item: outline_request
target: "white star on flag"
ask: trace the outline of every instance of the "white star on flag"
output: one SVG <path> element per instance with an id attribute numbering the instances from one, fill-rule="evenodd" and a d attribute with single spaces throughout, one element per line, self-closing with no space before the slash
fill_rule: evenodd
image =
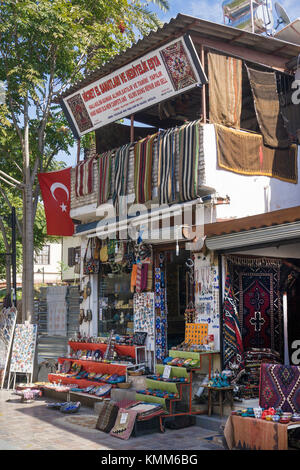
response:
<path id="1" fill-rule="evenodd" d="M 60 206 L 62 210 L 62 212 L 66 212 L 67 208 L 67 207 L 63 202 Z"/>

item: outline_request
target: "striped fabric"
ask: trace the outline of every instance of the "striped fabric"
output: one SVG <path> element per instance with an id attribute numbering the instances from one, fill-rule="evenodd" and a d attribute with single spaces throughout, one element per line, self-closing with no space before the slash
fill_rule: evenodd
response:
<path id="1" fill-rule="evenodd" d="M 75 193 L 76 197 L 85 196 L 92 193 L 94 188 L 94 181 L 93 168 L 95 160 L 98 157 L 96 156 L 93 157 L 80 163 L 76 166 L 75 173 Z"/>
<path id="2" fill-rule="evenodd" d="M 134 147 L 134 182 L 136 203 L 144 203 L 152 199 L 152 173 L 153 151 L 153 146 L 157 135 L 153 134 L 137 142 Z"/>
<path id="3" fill-rule="evenodd" d="M 175 193 L 176 189 L 175 182 L 175 157 L 174 153 L 175 145 L 175 138 L 176 130 L 171 128 L 158 134 L 157 144 L 159 149 L 158 176 L 158 195 L 160 204 L 167 204 L 173 202 L 175 199 Z"/>
<path id="4" fill-rule="evenodd" d="M 99 180 L 98 201 L 98 205 L 106 203 L 110 196 L 111 186 L 110 188 L 111 183 L 111 179 L 112 159 L 113 151 L 109 151 L 99 156 Z"/>
<path id="5" fill-rule="evenodd" d="M 179 128 L 178 136 L 179 142 L 179 197 L 180 201 L 186 201 L 195 199 L 197 197 L 198 179 L 199 148 L 199 131 L 200 121 L 193 121 Z"/>
<path id="6" fill-rule="evenodd" d="M 114 204 L 116 204 L 119 196 L 125 196 L 127 193 L 127 185 L 128 169 L 129 155 L 130 149 L 133 144 L 129 143 L 117 149 L 115 155 L 115 175 L 113 199 Z"/>
<path id="7" fill-rule="evenodd" d="M 136 292 L 139 293 L 141 292 L 142 288 L 142 265 L 140 262 L 137 266 L 136 284 Z"/>

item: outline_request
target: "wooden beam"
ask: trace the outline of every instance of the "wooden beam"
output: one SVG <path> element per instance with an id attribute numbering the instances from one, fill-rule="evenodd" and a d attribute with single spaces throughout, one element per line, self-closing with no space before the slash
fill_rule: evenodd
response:
<path id="1" fill-rule="evenodd" d="M 281 72 L 287 72 L 287 68 L 286 59 L 275 55 L 271 53 L 265 53 L 250 49 L 245 47 L 239 46 L 222 41 L 205 38 L 200 38 L 196 36 L 193 36 L 192 39 L 195 45 L 198 45 L 203 47 L 207 47 L 226 54 L 237 57 L 237 58 L 272 68 Z"/>

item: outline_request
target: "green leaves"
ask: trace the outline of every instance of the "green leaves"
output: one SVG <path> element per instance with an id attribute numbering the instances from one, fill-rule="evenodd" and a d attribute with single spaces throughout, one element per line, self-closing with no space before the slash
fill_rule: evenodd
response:
<path id="1" fill-rule="evenodd" d="M 63 115 L 55 102 L 56 96 L 73 83 L 83 78 L 86 73 L 96 69 L 116 55 L 130 46 L 139 36 L 147 34 L 161 24 L 158 18 L 149 8 L 149 2 L 138 0 L 50 0 L 28 1 L 9 0 L 0 4 L 0 80 L 4 81 L 6 90 L 6 103 L 0 106 L 0 164 L 2 169 L 19 181 L 23 181 L 23 165 L 29 154 L 31 183 L 33 187 L 34 226 L 35 247 L 40 247 L 44 242 L 46 235 L 44 211 L 38 200 L 37 172 L 61 168 L 62 164 L 54 160 L 60 151 L 68 152 L 73 143 L 73 136 Z M 9 186 L 4 186 L 8 200 L 17 207 L 19 219 L 21 222 L 23 206 L 22 192 Z M 156 0 L 152 1 L 164 11 L 168 6 L 167 0 Z M 0 205 L 9 213 L 9 206 L 0 195 Z M 29 112 L 27 116 L 27 96 L 29 104 Z"/>

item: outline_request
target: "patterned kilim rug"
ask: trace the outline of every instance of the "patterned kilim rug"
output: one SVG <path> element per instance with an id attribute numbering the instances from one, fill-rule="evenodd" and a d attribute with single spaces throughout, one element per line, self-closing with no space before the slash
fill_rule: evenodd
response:
<path id="1" fill-rule="evenodd" d="M 272 407 L 281 409 L 286 412 L 300 412 L 300 367 L 294 366 L 287 366 L 276 364 L 261 364 L 259 403 L 261 407 L 266 408 Z"/>
<path id="2" fill-rule="evenodd" d="M 244 350 L 255 348 L 268 348 L 282 353 L 282 310 L 280 298 L 280 260 L 264 258 L 250 258 L 233 256 L 228 259 L 228 267 L 231 275 L 233 292 L 239 316 L 241 330 Z"/>

